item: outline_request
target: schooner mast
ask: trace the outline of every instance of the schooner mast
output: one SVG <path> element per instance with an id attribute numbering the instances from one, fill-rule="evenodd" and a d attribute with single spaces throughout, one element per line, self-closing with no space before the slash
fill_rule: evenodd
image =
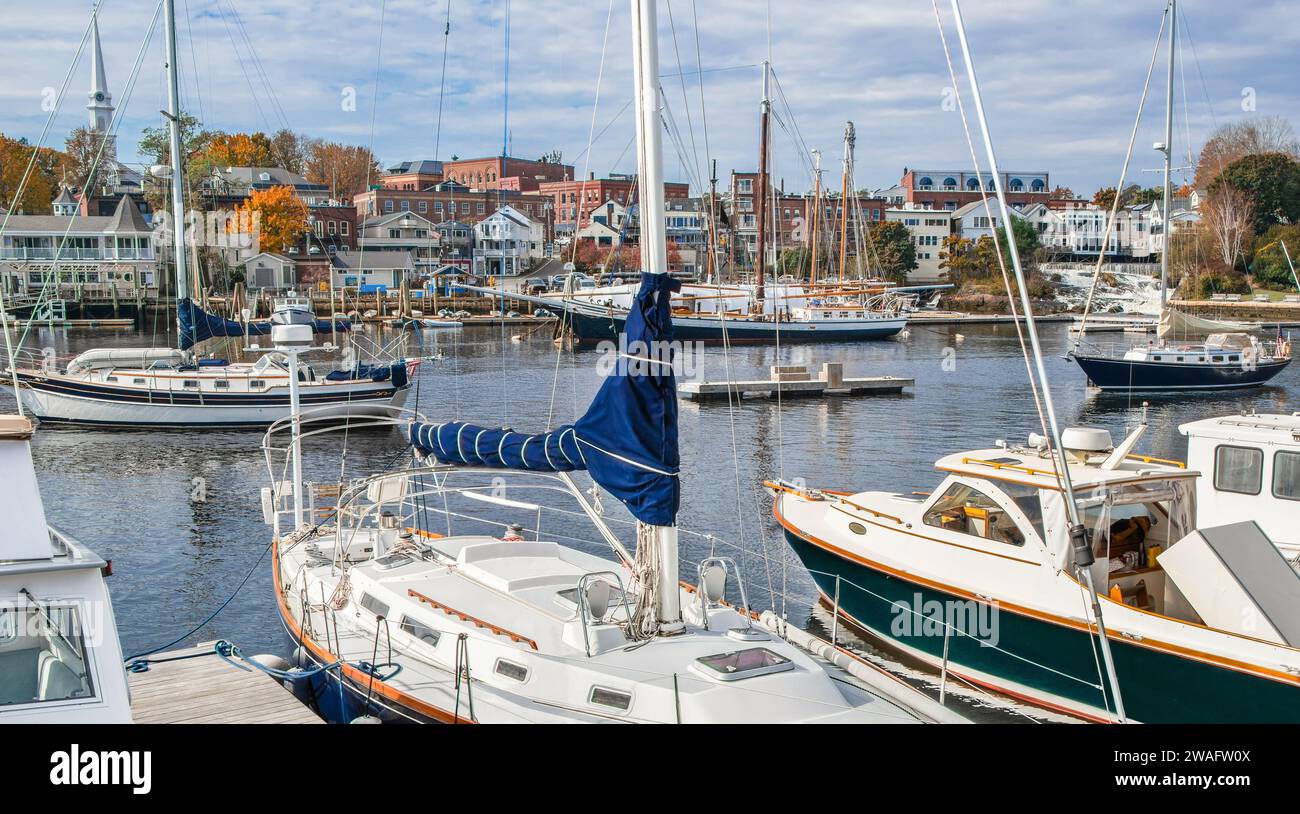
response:
<path id="1" fill-rule="evenodd" d="M 1164 161 L 1163 208 L 1163 248 L 1161 254 L 1161 311 L 1163 312 L 1167 303 L 1167 290 L 1172 230 L 1171 208 L 1172 196 L 1172 185 L 1171 176 L 1173 125 L 1176 33 L 1177 27 L 1177 0 L 1169 0 L 1169 46 L 1167 78 L 1167 92 L 1164 142 L 1157 147 L 1163 154 Z M 1123 194 L 1117 190 L 1116 195 Z"/>
<path id="2" fill-rule="evenodd" d="M 176 300 L 178 312 L 178 328 L 180 324 L 179 310 L 182 302 L 190 296 L 184 244 L 185 240 L 183 186 L 183 164 L 180 127 L 181 112 L 179 98 L 178 63 L 174 0 L 164 0 L 168 95 L 168 110 L 165 115 L 168 120 L 171 173 L 171 204 L 173 248 L 175 271 Z M 181 349 L 185 349 L 185 338 L 178 330 L 178 342 Z"/>
<path id="3" fill-rule="evenodd" d="M 760 314 L 764 309 L 765 289 L 764 285 L 766 253 L 765 232 L 767 218 L 768 156 L 770 107 L 769 92 L 769 63 L 765 60 L 762 64 L 762 93 L 760 125 L 760 145 L 756 216 L 757 222 L 757 249 L 755 265 L 756 279 L 756 304 Z"/>

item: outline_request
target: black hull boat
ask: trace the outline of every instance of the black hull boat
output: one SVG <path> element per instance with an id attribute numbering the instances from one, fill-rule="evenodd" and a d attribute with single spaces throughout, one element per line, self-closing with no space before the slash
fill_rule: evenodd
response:
<path id="1" fill-rule="evenodd" d="M 1105 391 L 1169 391 L 1238 389 L 1263 385 L 1279 374 L 1292 361 L 1288 358 L 1250 364 L 1239 361 L 1220 363 L 1136 360 L 1113 357 L 1073 354 L 1072 357 L 1086 374 L 1090 385 Z"/>

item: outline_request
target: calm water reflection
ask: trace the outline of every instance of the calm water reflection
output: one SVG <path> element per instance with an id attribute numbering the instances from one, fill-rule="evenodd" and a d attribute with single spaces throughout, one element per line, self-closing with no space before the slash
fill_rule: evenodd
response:
<path id="1" fill-rule="evenodd" d="M 903 396 L 858 399 L 746 401 L 731 409 L 724 403 L 682 404 L 683 528 L 744 544 L 739 558 L 756 604 L 783 606 L 792 618 L 814 624 L 812 583 L 786 550 L 770 517 L 770 504 L 757 485 L 765 478 L 803 479 L 811 486 L 849 489 L 930 490 L 940 479 L 931 466 L 941 454 L 1023 437 L 1038 426 L 1014 329 L 1010 326 L 962 326 L 961 330 L 917 327 L 905 339 L 868 344 L 733 349 L 730 362 L 737 378 L 765 376 L 769 364 L 843 362 L 846 375 L 914 376 L 917 386 Z M 55 523 L 115 561 L 111 587 L 127 653 L 166 642 L 207 616 L 232 593 L 266 548 L 270 532 L 260 519 L 259 488 L 268 481 L 256 431 L 205 432 L 108 431 L 50 428 L 37 433 L 33 446 L 48 516 Z M 598 386 L 594 352 L 557 352 L 546 330 L 505 329 L 521 341 L 510 341 L 499 328 L 428 332 L 419 342 L 436 360 L 423 366 L 411 403 L 433 419 L 458 418 L 534 431 L 579 415 Z M 1151 399 L 1151 427 L 1140 449 L 1181 458 L 1187 444 L 1176 428 L 1181 422 L 1246 409 L 1289 412 L 1300 409 L 1300 368 L 1292 367 L 1266 388 L 1245 394 Z M 1048 325 L 1042 332 L 1054 394 L 1062 423 L 1103 426 L 1117 437 L 1140 416 L 1141 400 L 1086 392 L 1079 368 L 1060 358 L 1068 343 L 1064 325 Z M 249 652 L 285 652 L 290 647 L 274 609 L 269 562 L 263 561 L 235 601 L 199 635 L 204 639 L 229 637 Z M 37 330 L 27 344 L 71 354 L 92 346 L 150 344 L 147 334 Z M 384 466 L 404 447 L 399 435 L 387 432 L 352 435 L 348 448 L 349 464 Z M 318 443 L 308 448 L 308 470 L 337 471 L 339 449 Z M 699 363 L 704 378 L 723 378 L 726 361 L 720 349 L 707 349 Z M 711 545 L 704 537 L 686 534 L 684 560 L 698 559 Z M 4 392 L 3 409 L 12 409 L 12 393 Z"/>

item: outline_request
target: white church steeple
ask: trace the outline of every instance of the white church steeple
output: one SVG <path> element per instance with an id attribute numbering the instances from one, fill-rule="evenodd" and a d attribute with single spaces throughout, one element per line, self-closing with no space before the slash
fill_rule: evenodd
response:
<path id="1" fill-rule="evenodd" d="M 112 103 L 112 97 L 108 90 L 105 68 L 97 21 L 98 5 L 92 10 L 92 74 L 88 108 L 89 114 L 89 126 L 91 131 L 106 135 L 109 130 L 115 108 Z"/>

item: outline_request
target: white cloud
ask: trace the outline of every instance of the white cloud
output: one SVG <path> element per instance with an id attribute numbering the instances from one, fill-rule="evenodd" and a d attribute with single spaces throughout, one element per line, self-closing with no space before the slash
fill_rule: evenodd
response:
<path id="1" fill-rule="evenodd" d="M 211 126 L 228 131 L 290 127 L 324 137 L 370 143 L 384 161 L 433 156 L 442 66 L 444 0 L 386 0 L 382 54 L 378 52 L 379 0 L 177 0 L 185 103 Z M 784 123 L 775 128 L 775 172 L 791 189 L 806 186 L 805 162 L 790 135 L 796 125 L 807 146 L 822 149 L 828 174 L 836 175 L 844 120 L 858 125 L 858 185 L 892 185 L 905 165 L 969 164 L 959 119 L 939 106 L 949 78 L 929 3 L 822 2 L 771 3 L 771 55 L 785 98 L 776 105 Z M 1002 165 L 1052 171 L 1054 181 L 1084 192 L 1115 182 L 1163 5 L 1159 0 L 1114 4 L 1021 1 L 965 4 L 965 16 Z M 705 133 L 699 105 L 694 16 L 698 15 L 709 145 L 722 173 L 756 166 L 759 63 L 768 53 L 767 4 L 746 0 L 660 0 L 661 65 L 666 96 L 688 150 L 692 126 L 702 164 Z M 1190 103 L 1179 117 L 1176 149 L 1186 154 L 1187 132 L 1198 146 L 1215 124 L 1239 118 L 1242 88 L 1254 88 L 1260 116 L 1300 111 L 1296 84 L 1300 35 L 1284 2 L 1245 0 L 1226 7 L 1212 0 L 1188 0 L 1178 100 Z M 531 157 L 556 148 L 583 169 L 608 4 L 532 0 L 511 5 L 509 137 L 514 154 Z M 439 156 L 499 153 L 503 136 L 503 0 L 453 0 Z M 86 22 L 88 4 L 9 0 L 5 10 L 7 71 L 0 75 L 1 131 L 35 140 L 44 121 L 42 90 L 60 83 Z M 106 0 L 100 22 L 111 89 L 121 105 L 127 75 L 157 0 Z M 597 121 L 602 128 L 631 96 L 627 2 L 614 0 Z M 119 152 L 129 160 L 139 129 L 159 123 L 164 97 L 161 36 L 155 35 L 133 98 L 123 111 Z M 592 147 L 590 168 L 597 173 L 631 169 L 631 119 L 625 112 Z M 1163 65 L 1158 65 L 1134 169 L 1156 165 L 1148 146 L 1162 135 Z M 58 137 L 83 122 L 88 66 L 83 59 L 53 133 Z M 682 176 L 696 158 L 670 154 L 667 167 Z M 356 111 L 345 111 L 339 101 L 347 88 L 356 90 Z M 678 57 L 685 72 L 689 119 L 683 99 Z"/>

